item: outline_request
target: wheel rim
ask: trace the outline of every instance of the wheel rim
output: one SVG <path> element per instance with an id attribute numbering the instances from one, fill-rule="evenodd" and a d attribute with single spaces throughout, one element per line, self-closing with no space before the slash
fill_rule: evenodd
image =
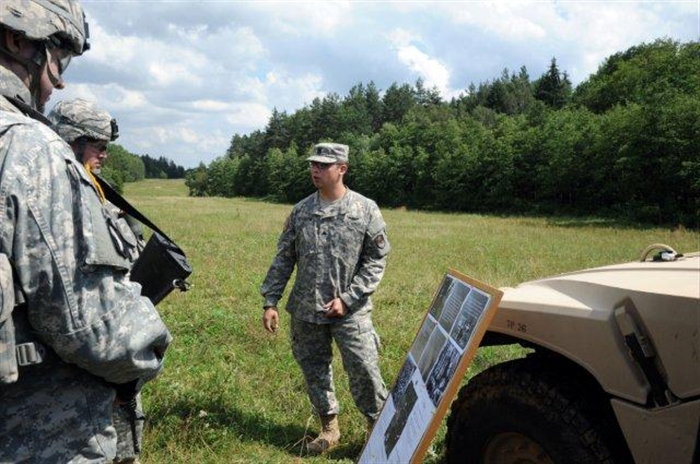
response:
<path id="1" fill-rule="evenodd" d="M 494 436 L 489 441 L 484 451 L 483 458 L 483 464 L 555 464 L 546 451 L 536 442 L 527 436 L 513 432 L 505 432 Z"/>

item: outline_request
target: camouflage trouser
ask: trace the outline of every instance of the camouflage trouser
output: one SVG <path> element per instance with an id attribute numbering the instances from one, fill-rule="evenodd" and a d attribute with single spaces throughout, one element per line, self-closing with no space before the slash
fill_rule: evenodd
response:
<path id="1" fill-rule="evenodd" d="M 16 383 L 0 386 L 0 462 L 73 463 L 110 463 L 115 453 L 116 437 L 111 418 L 114 390 L 102 380 L 74 366 L 59 362 L 46 362 L 37 365 L 20 368 L 19 379 Z"/>
<path id="2" fill-rule="evenodd" d="M 317 414 L 322 415 L 336 414 L 340 411 L 334 389 L 332 369 L 332 340 L 335 340 L 341 354 L 343 365 L 349 377 L 351 394 L 358 409 L 368 418 L 376 419 L 383 405 L 388 393 L 380 372 L 378 362 L 379 338 L 374 329 L 370 317 L 342 319 L 332 324 L 314 324 L 291 318 L 291 343 L 294 356 L 305 378 L 310 400 Z"/>
<path id="3" fill-rule="evenodd" d="M 117 452 L 114 464 L 129 464 L 137 462 L 142 440 L 144 422 L 143 417 L 140 393 L 136 398 L 137 410 L 134 418 L 131 413 L 120 406 L 115 406 L 113 413 L 113 423 L 117 433 Z M 137 441 L 139 450 L 135 449 L 134 442 L 135 437 Z M 137 435 L 134 437 L 134 430 L 132 427 L 132 422 Z"/>

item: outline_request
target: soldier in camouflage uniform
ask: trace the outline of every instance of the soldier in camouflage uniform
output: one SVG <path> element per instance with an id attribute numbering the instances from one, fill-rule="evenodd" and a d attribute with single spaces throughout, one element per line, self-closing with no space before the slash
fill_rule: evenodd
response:
<path id="1" fill-rule="evenodd" d="M 54 130 L 70 145 L 78 160 L 82 162 L 86 170 L 91 177 L 105 207 L 111 212 L 125 239 L 127 245 L 125 251 L 129 256 L 130 261 L 135 262 L 145 245 L 141 224 L 104 198 L 104 193 L 93 175 L 100 175 L 102 164 L 108 157 L 107 144 L 117 139 L 119 135 L 117 122 L 108 112 L 98 107 L 93 103 L 83 99 L 75 99 L 60 102 L 52 109 L 48 116 Z"/>
<path id="2" fill-rule="evenodd" d="M 142 385 L 162 370 L 164 353 L 172 338 L 150 301 L 140 295 L 140 286 L 128 280 L 129 260 L 122 252 L 123 238 L 106 213 L 90 177 L 66 143 L 49 126 L 41 111 L 54 88 L 63 88 L 61 76 L 71 58 L 87 50 L 87 29 L 79 2 L 70 0 L 1 0 L 0 7 L 0 212 L 0 285 L 2 299 L 0 321 L 0 462 L 109 463 L 115 456 L 116 436 L 112 421 L 113 404 L 132 401 Z"/>
<path id="3" fill-rule="evenodd" d="M 350 383 L 350 389 L 355 403 L 371 424 L 376 419 L 387 396 L 387 391 L 378 366 L 379 340 L 371 320 L 372 303 L 370 296 L 377 288 L 385 270 L 386 257 L 390 250 L 385 223 L 375 202 L 349 189 L 344 185 L 343 178 L 348 168 L 348 146 L 339 144 L 324 143 L 315 145 L 313 155 L 309 158 L 312 180 L 318 191 L 294 206 L 278 242 L 277 252 L 260 290 L 264 298 L 263 326 L 271 333 L 276 331 L 279 323 L 277 306 L 295 266 L 298 272 L 286 308 L 291 316 L 290 327 L 292 352 L 304 375 L 310 400 L 321 421 L 322 430 L 318 437 L 307 445 L 309 451 L 314 454 L 327 451 L 339 442 L 340 434 L 337 418 L 339 406 L 335 395 L 332 374 L 332 339 L 337 343 Z"/>
<path id="4" fill-rule="evenodd" d="M 108 157 L 107 144 L 117 139 L 119 135 L 117 122 L 108 112 L 98 107 L 94 103 L 81 99 L 59 102 L 51 111 L 48 116 L 53 128 L 71 147 L 77 159 L 81 162 L 92 179 L 104 206 L 113 217 L 112 219 L 119 227 L 124 239 L 125 247 L 124 251 L 131 262 L 135 262 L 144 246 L 140 224 L 134 220 L 130 224 L 125 218 L 125 213 L 105 199 L 99 183 L 94 179 L 94 175 L 99 175 L 103 162 Z M 117 452 L 114 463 L 125 464 L 137 463 L 142 441 L 144 416 L 141 407 L 141 398 L 139 393 L 134 404 L 120 405 L 114 409 L 113 423 L 117 433 Z"/>

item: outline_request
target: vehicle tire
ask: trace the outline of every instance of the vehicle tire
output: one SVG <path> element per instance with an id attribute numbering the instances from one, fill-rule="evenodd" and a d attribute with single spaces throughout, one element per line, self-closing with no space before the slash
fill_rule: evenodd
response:
<path id="1" fill-rule="evenodd" d="M 552 357 L 534 356 L 497 365 L 479 374 L 463 387 L 453 405 L 447 426 L 447 463 L 454 464 L 606 464 L 628 462 L 629 453 L 615 449 L 625 445 L 609 404 L 598 385 Z"/>

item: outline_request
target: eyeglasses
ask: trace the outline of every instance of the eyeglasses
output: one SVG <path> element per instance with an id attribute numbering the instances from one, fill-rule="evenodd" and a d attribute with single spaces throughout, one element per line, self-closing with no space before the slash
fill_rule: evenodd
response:
<path id="1" fill-rule="evenodd" d="M 99 142 L 93 142 L 90 141 L 86 142 L 86 145 L 90 146 L 93 150 L 99 153 L 107 153 L 107 145 Z"/>
<path id="2" fill-rule="evenodd" d="M 309 162 L 309 166 L 312 170 L 314 168 L 319 170 L 322 171 L 328 170 L 331 166 L 338 164 L 336 163 L 324 163 L 312 161 Z"/>
<path id="3" fill-rule="evenodd" d="M 57 48 L 58 52 L 55 56 L 58 62 L 59 66 L 59 74 L 63 74 L 67 68 L 73 56 L 73 54 L 68 45 L 62 43 L 58 37 L 52 36 L 46 42 L 46 48 L 47 52 L 50 52 Z"/>

